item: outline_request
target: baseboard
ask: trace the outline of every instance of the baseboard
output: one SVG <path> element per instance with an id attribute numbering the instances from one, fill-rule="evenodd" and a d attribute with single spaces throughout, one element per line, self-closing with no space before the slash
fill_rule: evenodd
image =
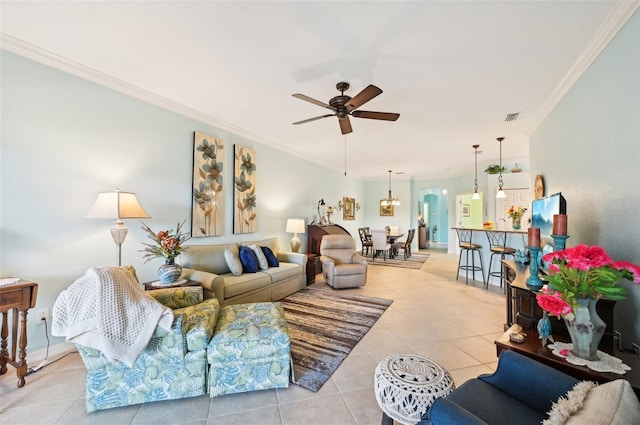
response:
<path id="1" fill-rule="evenodd" d="M 77 350 L 75 344 L 67 342 L 63 342 L 56 344 L 50 346 L 48 352 L 48 358 L 47 355 L 47 349 L 45 348 L 37 350 L 27 352 L 27 358 L 28 366 L 31 367 L 36 366 L 46 358 L 48 363 L 55 359 L 71 351 Z"/>

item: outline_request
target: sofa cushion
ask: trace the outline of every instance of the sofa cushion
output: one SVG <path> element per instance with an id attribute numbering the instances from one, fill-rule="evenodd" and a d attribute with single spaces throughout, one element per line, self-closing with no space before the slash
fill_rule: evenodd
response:
<path id="1" fill-rule="evenodd" d="M 267 260 L 269 268 L 270 267 L 279 267 L 279 262 L 277 258 L 271 249 L 267 246 L 262 246 L 260 247 L 264 254 Z"/>
<path id="2" fill-rule="evenodd" d="M 277 283 L 284 280 L 294 277 L 299 276 L 303 273 L 302 270 L 302 266 L 297 264 L 291 263 L 280 263 L 280 266 L 275 268 L 270 268 L 261 272 L 270 275 L 273 283 Z"/>
<path id="3" fill-rule="evenodd" d="M 237 276 L 241 275 L 243 271 L 243 267 L 240 259 L 240 255 L 239 248 L 238 244 L 233 244 L 225 248 L 224 253 L 224 258 L 230 270 L 233 275 Z"/>
<path id="4" fill-rule="evenodd" d="M 236 276 L 229 274 L 224 275 L 224 294 L 226 300 L 235 296 L 246 294 L 254 290 L 267 287 L 271 284 L 271 277 L 265 272 L 259 272 L 255 273 L 247 273 L 240 276 Z"/>
<path id="5" fill-rule="evenodd" d="M 254 252 L 249 247 L 245 246 L 240 246 L 240 259 L 242 267 L 244 273 L 256 273 L 259 269 L 258 261 L 256 256 Z"/>
<path id="6" fill-rule="evenodd" d="M 260 270 L 264 270 L 268 269 L 269 265 L 266 257 L 263 252 L 261 248 L 254 244 L 250 245 L 247 246 L 255 253 L 258 263 Z"/>
<path id="7" fill-rule="evenodd" d="M 637 423 L 640 417 L 640 403 L 628 381 L 623 379 L 618 379 L 598 386 L 589 390 L 582 404 L 582 407 L 569 417 L 565 424 L 570 425 L 593 424 L 604 424 L 619 425 Z M 552 424 L 557 422 L 544 421 L 545 424 Z"/>

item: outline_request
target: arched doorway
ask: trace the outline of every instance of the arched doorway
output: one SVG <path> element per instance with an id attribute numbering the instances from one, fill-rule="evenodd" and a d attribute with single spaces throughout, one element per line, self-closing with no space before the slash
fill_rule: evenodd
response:
<path id="1" fill-rule="evenodd" d="M 428 239 L 432 245 L 447 247 L 448 241 L 448 195 L 446 189 L 434 187 L 419 189 L 417 198 L 418 202 L 418 214 L 422 214 L 427 229 Z"/>

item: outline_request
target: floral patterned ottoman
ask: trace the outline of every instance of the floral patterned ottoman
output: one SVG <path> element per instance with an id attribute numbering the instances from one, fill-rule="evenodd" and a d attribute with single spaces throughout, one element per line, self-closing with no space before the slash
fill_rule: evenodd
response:
<path id="1" fill-rule="evenodd" d="M 208 346 L 207 356 L 210 366 L 208 378 L 208 390 L 211 397 L 228 394 L 275 388 L 288 387 L 291 368 L 289 335 L 282 305 L 277 302 L 265 302 L 233 305 L 225 306 L 221 311 L 213 337 Z"/>

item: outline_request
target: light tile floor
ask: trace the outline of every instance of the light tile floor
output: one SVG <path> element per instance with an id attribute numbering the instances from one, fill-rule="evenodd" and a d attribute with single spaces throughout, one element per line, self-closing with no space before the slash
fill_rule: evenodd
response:
<path id="1" fill-rule="evenodd" d="M 481 281 L 465 285 L 464 279 L 455 280 L 458 257 L 443 250 L 429 249 L 431 256 L 420 270 L 370 266 L 367 286 L 345 291 L 395 300 L 390 307 L 349 355 L 327 383 L 316 394 L 291 383 L 290 388 L 224 396 L 212 399 L 208 396 L 119 408 L 87 414 L 84 409 L 84 385 L 86 373 L 78 354 L 73 353 L 29 376 L 26 385 L 18 390 L 15 370 L 11 367 L 0 379 L 0 421 L 1 425 L 20 424 L 56 425 L 101 424 L 115 425 L 178 424 L 208 425 L 221 424 L 305 425 L 380 424 L 381 411 L 376 402 L 373 387 L 374 370 L 378 362 L 390 354 L 413 353 L 425 356 L 439 363 L 449 371 L 457 385 L 480 374 L 494 371 L 497 364 L 496 352 L 493 341 L 502 334 L 505 312 L 504 296 L 500 288 L 483 289 Z M 319 274 L 316 285 L 326 286 Z"/>

